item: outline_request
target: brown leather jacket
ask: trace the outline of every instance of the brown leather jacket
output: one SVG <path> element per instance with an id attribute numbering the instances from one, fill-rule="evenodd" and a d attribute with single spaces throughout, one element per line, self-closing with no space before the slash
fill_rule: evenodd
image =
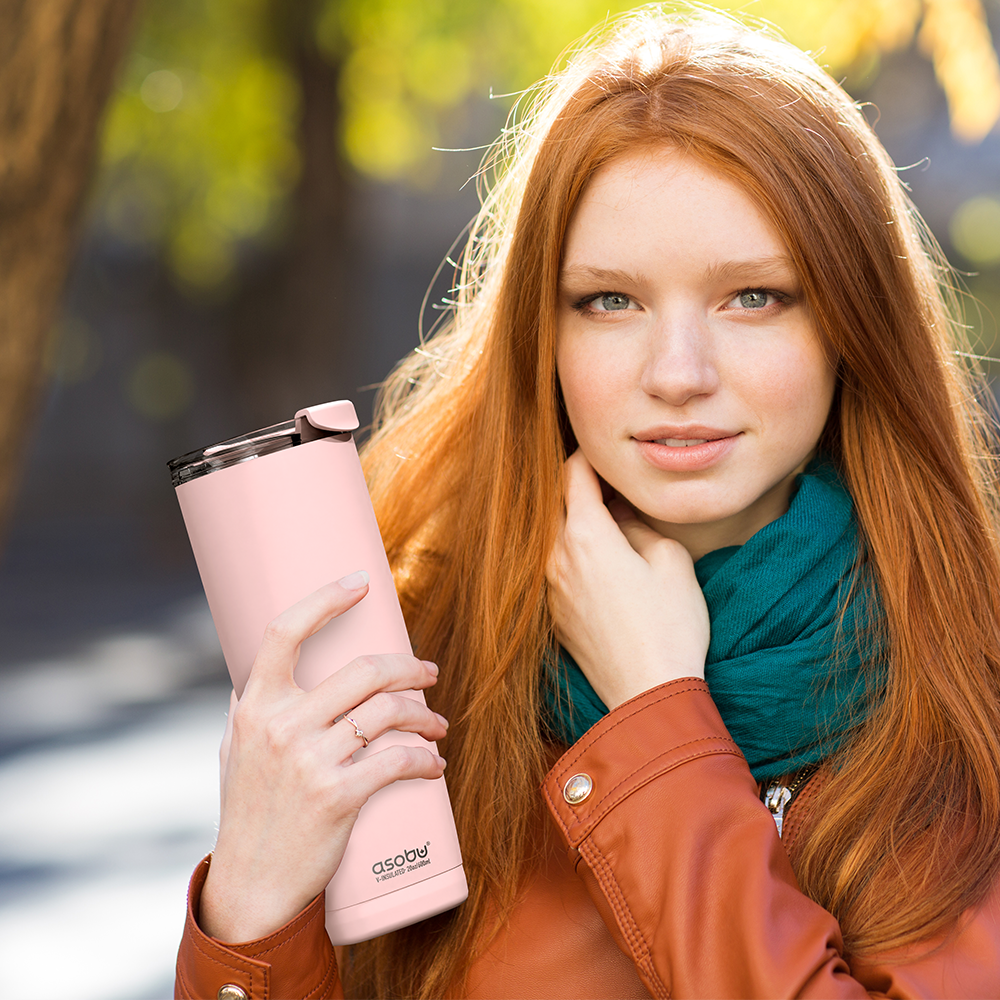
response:
<path id="1" fill-rule="evenodd" d="M 547 775 L 542 792 L 561 841 L 529 884 L 508 926 L 453 991 L 456 996 L 480 998 L 786 997 L 1000 997 L 1000 886 L 945 939 L 848 967 L 842 956 L 841 933 L 834 917 L 799 891 L 785 848 L 741 753 L 729 735 L 703 681 L 684 678 L 653 689 L 613 710 L 562 756 Z M 209 866 L 206 858 L 192 878 L 187 922 L 179 953 L 175 996 L 181 998 L 215 998 L 224 983 L 238 985 L 253 999 L 343 997 L 333 950 L 325 933 L 322 896 L 276 933 L 254 942 L 227 945 L 206 936 L 197 926 L 199 893 Z M 801 828 L 817 778 L 796 798 L 783 827 L 786 844 Z M 583 771 L 593 779 L 593 792 L 576 806 L 562 796 L 567 778 Z"/>

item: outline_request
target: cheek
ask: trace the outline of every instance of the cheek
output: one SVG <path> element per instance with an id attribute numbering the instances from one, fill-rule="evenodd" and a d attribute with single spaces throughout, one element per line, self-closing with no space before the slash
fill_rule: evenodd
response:
<path id="1" fill-rule="evenodd" d="M 774 417 L 789 427 L 793 436 L 815 440 L 825 427 L 832 402 L 836 381 L 835 373 L 829 366 L 823 353 L 813 345 L 806 345 L 803 349 L 790 351 L 784 356 L 782 364 L 772 374 L 769 389 L 764 389 L 764 401 L 769 400 Z"/>
<path id="2" fill-rule="evenodd" d="M 634 375 L 625 368 L 620 357 L 616 358 L 577 341 L 559 346 L 556 357 L 557 372 L 568 417 L 581 447 L 587 443 L 596 444 L 593 438 L 612 425 L 635 380 Z"/>
<path id="3" fill-rule="evenodd" d="M 779 423 L 794 434 L 794 424 L 801 423 L 801 433 L 811 433 L 818 421 L 821 430 L 828 416 L 836 382 L 836 376 L 816 335 L 809 328 L 787 330 L 784 335 L 767 342 L 760 340 L 735 346 L 727 355 L 723 379 L 754 413 L 761 425 Z"/>
<path id="4" fill-rule="evenodd" d="M 563 338 L 558 345 L 556 356 L 557 373 L 569 420 L 578 438 L 583 430 L 582 421 L 587 414 L 593 414 L 601 402 L 601 385 L 599 380 L 590 377 L 590 361 L 578 344 Z"/>

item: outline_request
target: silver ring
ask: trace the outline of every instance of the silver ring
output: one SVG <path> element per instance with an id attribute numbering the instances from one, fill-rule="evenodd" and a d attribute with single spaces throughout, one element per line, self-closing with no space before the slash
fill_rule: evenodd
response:
<path id="1" fill-rule="evenodd" d="M 361 738 L 363 742 L 363 748 L 368 747 L 370 741 L 368 740 L 363 731 L 353 718 L 346 714 L 342 717 L 353 725 L 355 729 L 355 735 Z"/>

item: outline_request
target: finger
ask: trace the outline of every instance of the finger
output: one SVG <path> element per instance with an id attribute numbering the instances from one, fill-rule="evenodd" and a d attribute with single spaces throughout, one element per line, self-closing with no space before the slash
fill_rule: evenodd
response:
<path id="1" fill-rule="evenodd" d="M 608 508 L 618 527 L 625 536 L 634 550 L 641 554 L 658 540 L 663 540 L 664 536 L 660 534 L 643 522 L 636 514 L 629 504 L 620 497 L 616 497 L 608 504 Z"/>
<path id="2" fill-rule="evenodd" d="M 351 765 L 352 788 L 359 806 L 377 791 L 398 780 L 409 780 L 418 778 L 435 779 L 443 775 L 446 763 L 444 758 L 423 747 L 412 747 L 396 744 L 379 751 Z"/>
<path id="3" fill-rule="evenodd" d="M 617 539 L 617 533 L 613 531 L 613 522 L 618 519 L 613 517 L 605 500 L 605 484 L 579 448 L 566 462 L 566 515 L 563 524 L 570 523 L 578 539 L 592 530 L 598 533 L 597 537 L 607 539 Z"/>
<path id="4" fill-rule="evenodd" d="M 437 682 L 437 665 L 407 654 L 379 654 L 358 657 L 322 681 L 308 696 L 300 707 L 303 722 L 310 725 L 328 725 L 338 716 L 350 711 L 379 692 L 396 692 L 425 689 Z"/>
<path id="5" fill-rule="evenodd" d="M 391 731 L 414 733 L 431 742 L 444 738 L 448 729 L 447 720 L 421 703 L 394 693 L 380 692 L 350 711 L 332 727 L 331 736 L 341 750 L 340 759 L 345 759 L 364 747 L 364 740 L 372 742 Z M 358 735 L 359 728 L 363 736 Z"/>
<path id="6" fill-rule="evenodd" d="M 685 561 L 690 558 L 682 544 L 676 541 L 665 537 L 641 520 L 630 506 L 623 498 L 617 496 L 607 505 L 615 521 L 632 548 L 650 564 L 673 563 L 678 559 Z"/>
<path id="7" fill-rule="evenodd" d="M 565 494 L 567 514 L 569 519 L 599 507 L 604 508 L 599 477 L 579 447 L 565 462 Z"/>
<path id="8" fill-rule="evenodd" d="M 560 514 L 552 546 L 546 559 L 545 574 L 548 582 L 554 585 L 560 577 L 562 564 L 565 556 L 564 549 L 564 537 L 566 525 L 566 514 L 564 509 Z"/>
<path id="9" fill-rule="evenodd" d="M 368 593 L 368 575 L 362 571 L 361 578 L 354 573 L 339 581 L 325 585 L 301 600 L 271 621 L 265 628 L 260 648 L 250 673 L 246 690 L 272 687 L 297 689 L 293 677 L 301 643 L 333 619 L 357 604 Z"/>

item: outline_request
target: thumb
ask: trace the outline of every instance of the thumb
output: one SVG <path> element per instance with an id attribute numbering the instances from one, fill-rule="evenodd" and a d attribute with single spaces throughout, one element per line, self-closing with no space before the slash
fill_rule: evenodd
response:
<path id="1" fill-rule="evenodd" d="M 302 642 L 328 623 L 332 619 L 342 614 L 358 603 L 368 592 L 368 573 L 359 571 L 336 582 L 323 586 L 280 614 L 267 625 L 244 691 L 282 693 L 298 689 L 293 676 Z"/>
<path id="2" fill-rule="evenodd" d="M 565 501 L 567 516 L 573 518 L 592 514 L 603 505 L 599 476 L 579 447 L 565 462 Z"/>

